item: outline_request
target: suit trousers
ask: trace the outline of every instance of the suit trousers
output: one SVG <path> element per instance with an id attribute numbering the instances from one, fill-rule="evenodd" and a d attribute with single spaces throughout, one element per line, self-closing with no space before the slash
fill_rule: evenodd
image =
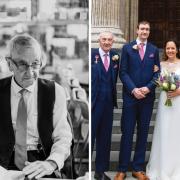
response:
<path id="1" fill-rule="evenodd" d="M 130 165 L 131 154 L 133 141 L 134 130 L 137 124 L 137 128 L 135 150 L 134 156 L 132 162 L 132 169 L 136 171 L 143 171 L 144 169 L 144 165 L 146 148 L 149 125 L 151 118 L 153 107 L 153 101 L 149 102 L 144 102 L 140 100 L 134 103 L 126 105 L 124 103 L 123 108 L 121 122 L 121 129 L 122 133 L 120 147 L 119 164 L 118 171 L 122 172 L 126 172 L 128 170 L 128 166 Z"/>
<path id="2" fill-rule="evenodd" d="M 97 99 L 96 103 L 92 111 L 92 118 L 91 133 L 92 151 L 93 151 L 95 141 L 96 139 L 96 161 L 95 159 L 96 167 L 96 172 L 103 172 L 108 171 L 109 167 L 110 150 L 111 144 L 112 125 L 113 119 L 113 103 L 114 102 L 100 99 Z"/>

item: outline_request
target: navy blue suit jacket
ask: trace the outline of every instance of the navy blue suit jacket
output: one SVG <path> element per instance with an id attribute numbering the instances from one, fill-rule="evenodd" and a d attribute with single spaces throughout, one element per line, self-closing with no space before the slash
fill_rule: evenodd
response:
<path id="1" fill-rule="evenodd" d="M 142 100 L 147 101 L 153 101 L 155 97 L 155 90 L 156 84 L 155 86 L 155 81 L 158 77 L 160 69 L 159 54 L 158 48 L 150 43 L 148 42 L 147 42 L 145 54 L 143 60 L 141 60 L 138 49 L 133 49 L 134 45 L 136 45 L 136 41 L 134 41 L 130 43 L 123 46 L 121 58 L 120 69 L 120 78 L 123 84 L 123 97 L 124 103 L 130 103 L 138 100 L 132 95 L 132 90 L 137 87 L 138 88 L 143 87 L 145 86 L 149 88 L 150 92 L 150 93 L 147 94 L 145 99 Z M 155 65 L 159 67 L 159 70 L 155 73 L 154 70 Z"/>
<path id="2" fill-rule="evenodd" d="M 103 65 L 102 60 L 99 53 L 99 49 L 98 48 L 96 49 L 92 49 L 91 58 L 91 96 L 92 110 L 95 105 L 96 101 L 96 100 L 99 94 L 99 84 L 101 80 L 101 66 Z M 118 73 L 119 67 L 119 59 L 117 59 L 111 58 L 115 55 L 118 55 L 119 58 L 119 54 L 111 50 L 110 53 L 110 65 L 109 67 L 112 74 L 113 93 L 113 103 L 117 108 L 117 96 L 116 85 Z"/>

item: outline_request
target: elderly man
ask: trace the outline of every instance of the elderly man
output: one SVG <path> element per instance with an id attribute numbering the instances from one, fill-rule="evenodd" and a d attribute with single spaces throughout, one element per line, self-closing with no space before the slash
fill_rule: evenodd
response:
<path id="1" fill-rule="evenodd" d="M 111 50 L 114 40 L 114 35 L 110 32 L 102 32 L 99 36 L 99 43 L 100 47 L 92 51 L 92 55 L 91 58 L 92 62 L 91 69 L 92 67 L 91 73 L 92 77 L 91 80 L 91 84 L 92 90 L 91 88 L 92 120 L 91 134 L 92 136 L 92 152 L 95 140 L 96 138 L 96 160 L 95 179 L 100 180 L 110 180 L 110 178 L 103 172 L 108 171 L 109 167 L 110 150 L 111 142 L 112 125 L 113 119 L 113 110 L 114 106 L 117 106 L 116 89 L 116 83 L 118 74 L 119 66 L 119 58 L 118 54 Z"/>
<path id="2" fill-rule="evenodd" d="M 67 120 L 66 98 L 65 93 L 62 87 L 52 81 L 42 79 L 38 78 L 40 69 L 45 65 L 45 60 L 43 59 L 41 47 L 37 41 L 32 37 L 28 35 L 18 35 L 11 39 L 8 48 L 8 54 L 6 57 L 10 71 L 13 71 L 13 76 L 0 80 L 0 115 L 1 119 L 0 124 L 0 165 L 8 169 L 22 170 L 24 174 L 28 176 L 28 178 L 39 178 L 47 175 L 51 175 L 56 169 L 59 170 L 63 167 L 64 162 L 69 155 L 72 137 L 71 130 Z"/>

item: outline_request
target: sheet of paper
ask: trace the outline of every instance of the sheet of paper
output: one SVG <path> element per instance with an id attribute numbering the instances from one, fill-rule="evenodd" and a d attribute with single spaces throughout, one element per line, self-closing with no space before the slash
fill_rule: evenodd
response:
<path id="1" fill-rule="evenodd" d="M 23 171 L 19 171 L 7 170 L 1 166 L 0 167 L 0 180 L 24 180 L 25 177 L 23 173 L 21 172 Z"/>

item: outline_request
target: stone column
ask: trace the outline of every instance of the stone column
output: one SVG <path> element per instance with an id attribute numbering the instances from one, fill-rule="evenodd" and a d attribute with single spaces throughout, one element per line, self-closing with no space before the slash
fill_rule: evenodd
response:
<path id="1" fill-rule="evenodd" d="M 136 32 L 137 28 L 138 20 L 138 14 L 139 4 L 139 0 L 130 0 L 130 6 L 131 4 L 130 8 L 131 6 L 130 11 L 130 18 L 129 16 L 130 22 L 130 26 L 129 30 L 130 28 L 129 35 L 129 39 L 130 41 L 134 40 L 137 36 Z"/>
<path id="2" fill-rule="evenodd" d="M 121 12 L 120 17 L 120 25 L 121 29 L 124 34 L 124 39 L 128 42 L 133 40 L 137 38 L 136 32 L 138 21 L 138 1 L 140 0 L 121 0 L 121 4 L 120 11 Z"/>
<path id="3" fill-rule="evenodd" d="M 108 31 L 112 32 L 115 36 L 115 42 L 113 46 L 113 48 L 121 48 L 125 42 L 125 39 L 123 38 L 123 34 L 120 27 L 120 1 L 122 0 L 92 0 L 91 9 L 92 9 L 91 16 L 91 44 L 92 48 L 94 48 L 98 47 L 98 37 L 99 33 L 104 31 Z"/>

